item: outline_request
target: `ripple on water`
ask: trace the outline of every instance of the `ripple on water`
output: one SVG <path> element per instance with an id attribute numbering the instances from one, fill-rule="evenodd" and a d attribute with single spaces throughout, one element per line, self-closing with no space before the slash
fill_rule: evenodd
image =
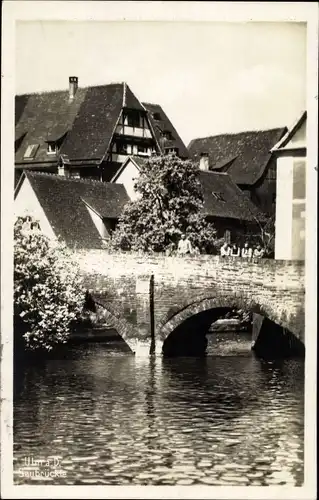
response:
<path id="1" fill-rule="evenodd" d="M 291 359 L 278 368 L 275 364 L 264 364 L 249 354 L 240 356 L 214 356 L 201 362 L 181 359 L 165 363 L 155 359 L 155 365 L 140 363 L 130 356 L 110 356 L 105 347 L 91 345 L 76 347 L 72 359 L 61 359 L 45 371 L 33 365 L 24 375 L 23 390 L 17 397 L 14 409 L 14 467 L 17 472 L 25 456 L 37 458 L 55 454 L 61 457 L 61 467 L 67 471 L 67 477 L 53 481 L 58 484 L 146 484 L 181 485 L 196 484 L 219 485 L 263 485 L 300 484 L 303 476 L 303 365 Z M 30 482 L 15 474 L 15 481 L 20 484 Z M 291 379 L 295 382 L 292 390 Z"/>

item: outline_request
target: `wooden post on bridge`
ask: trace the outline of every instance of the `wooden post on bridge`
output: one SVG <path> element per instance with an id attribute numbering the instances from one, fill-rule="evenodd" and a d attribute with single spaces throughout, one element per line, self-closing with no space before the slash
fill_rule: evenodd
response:
<path id="1" fill-rule="evenodd" d="M 155 335 L 154 314 L 154 275 L 152 274 L 150 278 L 149 298 L 150 304 L 150 327 L 151 341 L 150 354 L 154 354 L 155 352 Z"/>

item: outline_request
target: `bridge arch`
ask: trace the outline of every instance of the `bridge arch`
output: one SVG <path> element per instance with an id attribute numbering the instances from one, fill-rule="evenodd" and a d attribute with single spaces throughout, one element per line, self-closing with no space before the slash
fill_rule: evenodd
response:
<path id="1" fill-rule="evenodd" d="M 239 309 L 247 311 L 261 315 L 278 325 L 288 330 L 298 338 L 300 333 L 295 326 L 293 321 L 284 313 L 279 314 L 275 306 L 270 303 L 263 303 L 241 293 L 226 294 L 218 293 L 218 295 L 202 297 L 187 304 L 179 305 L 175 305 L 170 309 L 174 311 L 169 317 L 163 318 L 159 325 L 158 336 L 163 343 L 172 332 L 182 325 L 186 321 L 195 316 L 212 311 L 212 318 L 214 315 L 213 310 L 220 309 L 220 310 Z"/>
<path id="2" fill-rule="evenodd" d="M 128 322 L 123 316 L 123 312 L 118 310 L 109 303 L 105 303 L 102 299 L 96 296 L 91 290 L 87 290 L 86 295 L 86 303 L 85 308 L 90 310 L 97 315 L 97 321 L 101 324 L 106 323 L 112 326 L 124 341 L 130 346 L 130 339 L 136 335 L 135 329 L 133 325 Z"/>

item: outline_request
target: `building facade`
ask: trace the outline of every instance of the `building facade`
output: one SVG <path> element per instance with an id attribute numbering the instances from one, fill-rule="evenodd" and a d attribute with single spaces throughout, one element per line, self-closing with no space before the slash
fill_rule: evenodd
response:
<path id="1" fill-rule="evenodd" d="M 306 132 L 307 120 L 307 113 L 303 112 L 301 116 L 295 124 L 275 146 L 272 151 L 276 158 L 277 178 L 276 212 L 275 231 L 275 258 L 289 260 L 305 260 L 305 228 L 306 206 L 306 181 L 307 159 L 307 136 Z"/>

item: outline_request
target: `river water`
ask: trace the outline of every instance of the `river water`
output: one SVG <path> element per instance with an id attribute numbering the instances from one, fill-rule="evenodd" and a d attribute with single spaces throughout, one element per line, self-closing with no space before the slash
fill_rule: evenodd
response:
<path id="1" fill-rule="evenodd" d="M 40 365 L 29 366 L 22 371 L 16 381 L 14 413 L 14 472 L 16 484 L 21 484 L 176 485 L 200 484 L 211 485 L 284 485 L 299 486 L 303 484 L 304 374 L 304 361 L 295 359 L 274 362 L 258 360 L 250 349 L 250 336 L 243 334 L 209 335 L 207 358 L 142 359 L 122 351 L 120 343 L 84 344 L 72 347 L 64 358 L 47 360 Z"/>

